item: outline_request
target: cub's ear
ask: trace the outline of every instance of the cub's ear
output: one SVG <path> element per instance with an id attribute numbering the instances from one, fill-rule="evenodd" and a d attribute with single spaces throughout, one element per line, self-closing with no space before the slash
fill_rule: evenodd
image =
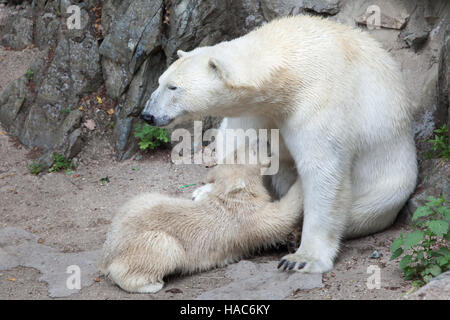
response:
<path id="1" fill-rule="evenodd" d="M 177 53 L 178 57 L 181 58 L 186 56 L 187 54 L 187 52 L 180 50 L 178 50 Z"/>
<path id="2" fill-rule="evenodd" d="M 214 168 L 208 172 L 206 178 L 206 182 L 209 183 L 214 183 L 216 179 L 216 170 L 218 169 Z"/>

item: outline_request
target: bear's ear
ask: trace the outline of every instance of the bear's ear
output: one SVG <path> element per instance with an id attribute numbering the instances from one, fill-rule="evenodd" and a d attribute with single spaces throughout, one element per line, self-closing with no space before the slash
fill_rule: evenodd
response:
<path id="1" fill-rule="evenodd" d="M 223 80 L 230 86 L 233 86 L 233 81 L 230 75 L 231 74 L 227 67 L 224 63 L 215 58 L 210 58 L 209 61 L 209 68 L 213 71 Z"/>
<path id="2" fill-rule="evenodd" d="M 178 50 L 177 53 L 178 57 L 181 58 L 186 56 L 187 54 L 187 52 L 180 50 Z"/>
<path id="3" fill-rule="evenodd" d="M 228 87 L 233 88 L 254 88 L 258 82 L 253 80 L 248 70 L 242 61 L 238 62 L 229 63 L 224 59 L 217 59 L 211 57 L 209 60 L 209 68 L 215 72 L 225 83 Z"/>

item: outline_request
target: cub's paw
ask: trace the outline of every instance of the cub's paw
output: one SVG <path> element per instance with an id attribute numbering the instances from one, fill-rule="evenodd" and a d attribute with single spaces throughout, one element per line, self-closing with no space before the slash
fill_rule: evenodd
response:
<path id="1" fill-rule="evenodd" d="M 194 191 L 192 195 L 192 200 L 195 201 L 199 201 L 205 199 L 210 192 L 212 191 L 213 185 L 214 184 L 207 184 L 203 186 L 198 188 L 195 190 Z"/>
<path id="2" fill-rule="evenodd" d="M 136 290 L 137 293 L 156 293 L 162 289 L 164 285 L 165 284 L 161 282 L 157 282 L 155 283 L 149 284 L 141 287 Z"/>
<path id="3" fill-rule="evenodd" d="M 280 261 L 278 265 L 278 269 L 282 268 L 282 271 L 291 270 L 307 273 L 322 273 L 330 271 L 332 268 L 332 262 L 324 262 L 311 257 L 306 256 L 302 254 L 294 253 L 296 254 L 289 254 L 283 257 Z"/>

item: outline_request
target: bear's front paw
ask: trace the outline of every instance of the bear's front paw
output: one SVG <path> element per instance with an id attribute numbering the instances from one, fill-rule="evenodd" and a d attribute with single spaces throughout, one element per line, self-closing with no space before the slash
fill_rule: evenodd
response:
<path id="1" fill-rule="evenodd" d="M 278 265 L 278 269 L 282 268 L 282 271 L 288 270 L 292 270 L 300 272 L 309 273 L 322 273 L 330 271 L 332 268 L 332 262 L 325 262 L 315 258 L 303 255 L 303 254 L 296 253 L 294 254 L 290 254 L 283 257 Z"/>

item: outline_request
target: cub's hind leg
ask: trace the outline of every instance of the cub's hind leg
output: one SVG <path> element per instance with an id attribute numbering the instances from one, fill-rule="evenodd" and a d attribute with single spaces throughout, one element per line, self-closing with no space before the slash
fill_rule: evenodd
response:
<path id="1" fill-rule="evenodd" d="M 150 231 L 140 235 L 134 235 L 118 248 L 118 252 L 110 265 L 106 268 L 106 272 L 110 279 L 123 289 L 129 292 L 144 293 L 155 293 L 162 289 L 164 285 L 163 277 L 170 274 L 178 270 L 182 270 L 185 259 L 185 251 L 176 239 L 162 232 Z"/>

